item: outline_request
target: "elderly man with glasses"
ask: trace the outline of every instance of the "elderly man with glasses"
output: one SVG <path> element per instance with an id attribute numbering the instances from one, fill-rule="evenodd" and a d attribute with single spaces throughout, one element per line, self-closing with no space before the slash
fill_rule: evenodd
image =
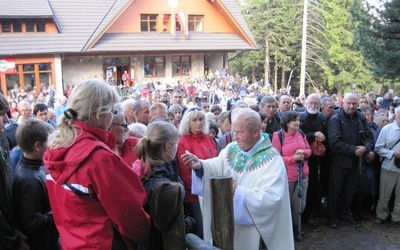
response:
<path id="1" fill-rule="evenodd" d="M 308 159 L 309 173 L 309 186 L 307 192 L 307 197 L 306 206 L 302 217 L 308 225 L 318 225 L 316 220 L 320 215 L 320 210 L 321 194 L 323 190 L 326 198 L 327 188 L 327 182 L 320 178 L 322 168 L 326 169 L 325 165 L 322 165 L 322 156 L 314 155 L 314 154 Z M 300 112 L 300 128 L 306 136 L 307 140 L 310 145 L 315 141 L 323 143 L 326 145 L 327 123 L 325 116 L 320 112 L 321 98 L 319 94 L 313 93 L 308 96 L 305 103 L 306 111 Z"/>
<path id="2" fill-rule="evenodd" d="M 334 100 L 330 97 L 325 97 L 321 99 L 321 111 L 325 116 L 327 120 L 335 113 L 335 104 Z"/>

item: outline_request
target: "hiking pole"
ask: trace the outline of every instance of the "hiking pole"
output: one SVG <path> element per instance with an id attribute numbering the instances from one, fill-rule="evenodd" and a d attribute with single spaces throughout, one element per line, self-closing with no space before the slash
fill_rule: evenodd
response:
<path id="1" fill-rule="evenodd" d="M 358 163 L 358 168 L 357 183 L 358 187 L 357 188 L 357 204 L 358 222 L 356 228 L 359 232 L 360 231 L 361 223 L 361 208 L 362 204 L 361 191 L 361 187 L 360 182 L 362 174 L 363 160 L 363 156 L 359 156 Z"/>
<path id="2" fill-rule="evenodd" d="M 297 161 L 298 169 L 298 192 L 299 204 L 299 208 L 298 227 L 298 231 L 297 240 L 300 241 L 302 240 L 301 220 L 302 210 L 302 177 L 303 167 L 303 163 L 304 162 L 300 161 L 298 163 Z"/>

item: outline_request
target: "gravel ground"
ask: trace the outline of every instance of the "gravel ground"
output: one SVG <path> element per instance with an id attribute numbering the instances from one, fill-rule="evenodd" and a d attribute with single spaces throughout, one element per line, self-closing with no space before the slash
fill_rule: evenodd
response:
<path id="1" fill-rule="evenodd" d="M 316 249 L 350 249 L 355 250 L 360 249 L 365 250 L 372 249 L 376 250 L 387 249 L 400 249 L 400 226 L 387 222 L 386 222 L 381 225 L 374 224 L 374 217 L 371 215 L 361 221 L 361 225 L 358 229 L 342 224 L 338 224 L 338 228 L 333 229 L 326 226 L 326 219 L 324 218 L 319 219 L 320 226 L 312 227 L 314 226 L 304 225 L 303 228 L 305 234 L 300 242 L 295 243 L 297 250 Z"/>

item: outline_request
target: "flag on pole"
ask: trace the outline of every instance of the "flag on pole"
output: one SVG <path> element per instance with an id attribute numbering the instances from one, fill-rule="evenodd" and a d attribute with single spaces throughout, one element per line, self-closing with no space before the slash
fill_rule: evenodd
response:
<path id="1" fill-rule="evenodd" d="M 185 37 L 188 37 L 188 26 L 186 21 L 186 17 L 183 11 L 180 11 L 177 16 L 177 19 L 182 29 L 183 33 Z"/>
<path id="2" fill-rule="evenodd" d="M 173 36 L 177 35 L 176 34 L 176 19 L 175 17 L 174 10 L 175 9 L 171 8 L 171 15 L 170 17 L 171 29 L 170 31 Z"/>

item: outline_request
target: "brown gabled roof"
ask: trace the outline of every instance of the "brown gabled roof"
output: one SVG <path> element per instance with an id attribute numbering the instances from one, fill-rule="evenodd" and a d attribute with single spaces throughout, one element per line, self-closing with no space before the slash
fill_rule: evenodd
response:
<path id="1" fill-rule="evenodd" d="M 52 17 L 53 14 L 50 8 L 47 0 L 0 0 L 0 18 L 11 18 L 16 17 L 20 18 L 31 17 Z"/>
<path id="2" fill-rule="evenodd" d="M 216 8 L 223 9 L 236 25 L 237 34 L 217 33 L 200 33 L 190 32 L 189 38 L 182 38 L 178 33 L 175 37 L 170 34 L 157 33 L 123 34 L 110 34 L 105 32 L 119 16 L 134 0 L 34 0 L 0 0 L 0 17 L 10 18 L 15 17 L 39 17 L 43 16 L 51 17 L 59 27 L 59 33 L 50 34 L 38 33 L 4 33 L 0 35 L 0 55 L 54 54 L 95 52 L 116 51 L 195 51 L 216 50 L 229 51 L 253 49 L 257 48 L 256 43 L 239 9 L 234 0 L 215 0 Z"/>

